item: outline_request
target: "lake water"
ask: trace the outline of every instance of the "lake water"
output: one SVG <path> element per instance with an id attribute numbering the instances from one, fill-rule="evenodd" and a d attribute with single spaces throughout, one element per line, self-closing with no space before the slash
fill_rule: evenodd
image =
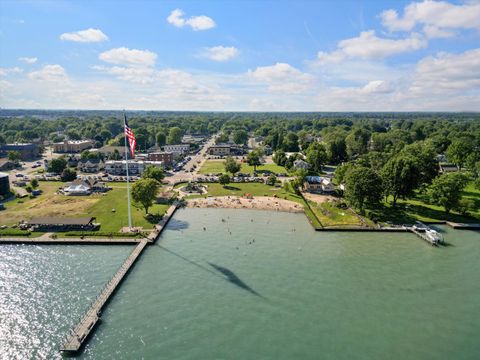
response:
<path id="1" fill-rule="evenodd" d="M 157 244 L 148 247 L 103 313 L 102 320 L 79 358 L 86 359 L 377 359 L 480 359 L 480 233 L 440 227 L 449 246 L 434 249 L 412 234 L 314 232 L 303 215 L 249 210 L 185 209 L 178 212 Z M 0 358 L 39 359 L 59 358 L 58 347 L 62 338 L 113 274 L 132 248 L 121 246 L 10 246 L 0 246 Z"/>

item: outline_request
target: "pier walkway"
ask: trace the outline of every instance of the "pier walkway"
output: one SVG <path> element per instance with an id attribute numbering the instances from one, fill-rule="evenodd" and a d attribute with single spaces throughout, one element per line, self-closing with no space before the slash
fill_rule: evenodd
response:
<path id="1" fill-rule="evenodd" d="M 59 349 L 64 352 L 76 352 L 80 349 L 100 317 L 100 313 L 103 307 L 118 286 L 127 274 L 129 270 L 141 254 L 144 249 L 147 245 L 155 242 L 160 236 L 169 221 L 174 214 L 177 208 L 177 203 L 174 203 L 167 211 L 160 222 L 156 225 L 154 230 L 147 238 L 141 239 L 134 239 L 130 240 L 138 243 L 134 249 L 110 281 L 106 285 L 97 298 L 91 305 L 80 321 L 70 332 Z"/>
<path id="2" fill-rule="evenodd" d="M 106 285 L 101 293 L 93 303 L 76 327 L 73 329 L 60 349 L 62 351 L 72 351 L 74 352 L 79 350 L 83 342 L 87 337 L 99 319 L 99 317 L 101 310 L 110 297 L 144 249 L 147 244 L 147 240 L 141 240 L 116 273 L 110 281 Z"/>

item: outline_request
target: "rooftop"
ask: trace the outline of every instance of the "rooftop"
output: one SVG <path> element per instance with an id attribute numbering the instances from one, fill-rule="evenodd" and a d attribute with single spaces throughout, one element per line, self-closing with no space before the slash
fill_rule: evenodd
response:
<path id="1" fill-rule="evenodd" d="M 30 220 L 26 222 L 30 225 L 89 225 L 96 218 L 92 217 L 74 218 L 51 217 L 35 217 Z"/>

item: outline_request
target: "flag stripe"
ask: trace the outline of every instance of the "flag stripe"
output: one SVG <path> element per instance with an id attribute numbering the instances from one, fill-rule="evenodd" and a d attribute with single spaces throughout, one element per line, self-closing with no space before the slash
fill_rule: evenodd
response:
<path id="1" fill-rule="evenodd" d="M 125 114 L 125 135 L 128 140 L 132 156 L 133 159 L 136 145 L 136 141 L 135 136 L 133 132 L 129 126 Z"/>

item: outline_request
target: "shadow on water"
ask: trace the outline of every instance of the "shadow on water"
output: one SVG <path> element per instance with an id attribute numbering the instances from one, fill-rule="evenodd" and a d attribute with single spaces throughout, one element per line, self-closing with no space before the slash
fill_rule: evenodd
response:
<path id="1" fill-rule="evenodd" d="M 178 231 L 187 229 L 189 227 L 189 223 L 185 221 L 176 219 L 174 217 L 170 219 L 168 225 L 168 229 L 171 230 Z"/>
<path id="2" fill-rule="evenodd" d="M 251 288 L 245 283 L 232 271 L 224 267 L 208 262 L 208 264 L 216 270 L 224 275 L 228 281 L 241 288 L 248 291 L 253 294 L 257 296 L 260 296 L 256 291 Z"/>
<path id="3" fill-rule="evenodd" d="M 233 284 L 242 289 L 245 290 L 254 295 L 262 298 L 264 297 L 254 290 L 241 280 L 235 273 L 228 269 L 209 262 L 207 263 L 217 271 L 214 271 L 209 268 L 187 258 L 165 247 L 160 245 L 155 245 L 163 250 L 197 267 Z"/>

